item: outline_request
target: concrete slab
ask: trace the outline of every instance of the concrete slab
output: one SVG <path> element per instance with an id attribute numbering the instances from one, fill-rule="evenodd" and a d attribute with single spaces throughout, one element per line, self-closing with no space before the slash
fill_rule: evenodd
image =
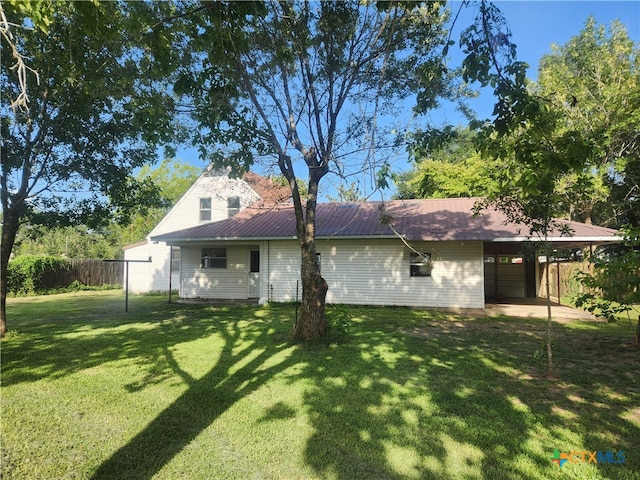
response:
<path id="1" fill-rule="evenodd" d="M 545 299 L 515 299 L 511 300 L 507 300 L 508 303 L 485 304 L 485 313 L 489 316 L 503 316 L 533 318 L 547 318 L 547 307 Z M 577 309 L 573 307 L 562 305 L 552 302 L 552 319 L 561 323 L 574 320 L 585 320 L 597 322 L 604 322 L 605 320 L 599 318 L 585 311 Z"/>

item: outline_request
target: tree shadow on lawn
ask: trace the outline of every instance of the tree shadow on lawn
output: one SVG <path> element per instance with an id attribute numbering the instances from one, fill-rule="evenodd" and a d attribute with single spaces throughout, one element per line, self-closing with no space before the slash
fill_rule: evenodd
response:
<path id="1" fill-rule="evenodd" d="M 638 405 L 639 393 L 628 396 L 622 383 L 609 388 L 621 396 L 619 405 L 583 405 L 569 417 L 565 415 L 573 400 L 554 393 L 557 384 L 538 375 L 532 365 L 533 353 L 540 345 L 545 323 L 512 321 L 492 322 L 433 320 L 433 315 L 406 310 L 406 327 L 390 326 L 373 334 L 363 326 L 345 345 L 325 354 L 323 361 L 309 366 L 301 375 L 313 379 L 314 387 L 307 392 L 305 400 L 315 431 L 306 446 L 306 460 L 322 478 L 352 479 L 357 478 L 419 478 L 456 479 L 460 478 L 543 479 L 565 473 L 549 460 L 555 448 L 571 450 L 576 445 L 564 436 L 576 430 L 578 438 L 598 451 L 611 449 L 608 437 L 631 450 L 640 438 L 638 425 L 616 415 L 617 409 Z M 629 460 L 626 465 L 597 466 L 603 478 L 630 478 L 637 469 L 637 461 Z M 603 380 L 592 376 L 568 381 L 578 391 L 589 392 Z M 601 435 L 588 423 L 588 415 L 606 412 Z M 559 326 L 558 341 L 575 333 Z"/>
<path id="2" fill-rule="evenodd" d="M 218 330 L 218 325 L 212 320 L 224 316 L 224 311 L 166 304 L 159 297 L 140 297 L 136 313 L 123 314 L 121 305 L 114 306 L 113 299 L 100 299 L 80 297 L 53 304 L 63 306 L 59 311 L 35 314 L 30 318 L 15 318 L 13 323 L 19 330 L 3 341 L 2 382 L 4 387 L 24 382 L 33 382 L 44 378 L 55 379 L 109 362 L 138 357 L 143 366 L 155 365 L 173 345 L 209 336 Z M 163 328 L 160 335 L 154 334 L 159 325 Z M 88 312 L 87 305 L 90 301 L 92 308 Z"/>
<path id="3" fill-rule="evenodd" d="M 291 347 L 286 334 L 276 334 L 269 328 L 269 322 L 232 322 L 221 320 L 224 345 L 213 367 L 201 377 L 196 379 L 180 370 L 176 361 L 173 365 L 174 370 L 186 381 L 188 389 L 156 417 L 137 435 L 102 464 L 92 478 L 96 480 L 111 478 L 146 479 L 154 475 L 230 407 L 265 384 L 275 375 L 291 366 L 296 360 L 290 356 L 274 359 L 281 352 Z M 280 341 L 274 341 L 274 335 L 279 336 Z"/>
<path id="4" fill-rule="evenodd" d="M 199 306 L 167 305 L 155 298 L 144 313 L 128 316 L 115 314 L 108 306 L 102 314 L 93 313 L 90 320 L 78 309 L 80 317 L 51 315 L 24 323 L 14 322 L 22 330 L 3 346 L 3 386 L 8 386 L 47 378 L 53 380 L 113 361 L 131 360 L 140 365 L 140 370 L 147 373 L 124 386 L 130 392 L 135 392 L 177 376 L 185 383 L 187 390 L 158 415 L 138 434 L 101 464 L 92 479 L 111 478 L 144 479 L 152 477 L 177 454 L 232 405 L 257 389 L 278 373 L 290 366 L 292 361 L 284 351 L 291 348 L 288 335 L 290 327 L 290 312 L 285 309 L 271 309 L 269 318 L 257 317 L 255 308 L 236 307 L 219 309 Z M 172 350 L 177 345 L 213 336 L 217 338 L 212 344 L 218 346 L 204 362 L 211 367 L 206 373 L 197 377 L 182 369 Z"/>
<path id="5" fill-rule="evenodd" d="M 88 325 L 70 318 L 65 335 L 44 323 L 35 327 L 37 335 L 24 343 L 25 351 L 3 352 L 5 382 L 14 383 L 66 375 L 88 367 L 125 358 L 136 358 L 148 375 L 127 385 L 128 391 L 138 391 L 169 376 L 179 375 L 188 389 L 137 434 L 99 466 L 92 479 L 116 478 L 147 479 L 156 474 L 229 408 L 289 368 L 287 381 L 308 383 L 302 407 L 314 430 L 304 447 L 304 461 L 322 478 L 350 479 L 363 478 L 499 478 L 503 479 L 546 478 L 567 473 L 549 461 L 554 449 L 573 448 L 576 441 L 599 451 L 619 445 L 630 451 L 640 438 L 639 424 L 621 413 L 640 404 L 637 377 L 625 377 L 628 381 L 610 382 L 612 372 L 600 361 L 612 338 L 601 332 L 578 332 L 559 325 L 556 329 L 560 370 L 573 357 L 584 372 L 567 371 L 565 380 L 551 382 L 538 376 L 532 364 L 533 352 L 540 347 L 544 323 L 528 320 L 454 321 L 445 315 L 404 309 L 376 309 L 352 325 L 352 332 L 338 344 L 291 348 L 288 336 L 290 318 L 283 309 L 270 310 L 267 317 L 257 318 L 255 308 L 220 310 L 197 307 L 156 305 L 144 316 L 100 320 Z M 197 377 L 183 370 L 172 352 L 172 346 L 217 334 L 223 341 L 208 371 Z M 300 416 L 297 409 L 279 400 L 253 421 L 257 424 Z M 603 478 L 631 478 L 640 466 L 630 455 L 625 466 L 597 466 Z M 573 352 L 596 334 L 603 340 L 590 351 Z M 619 353 L 611 352 L 605 361 L 616 365 Z M 627 355 L 623 363 L 631 369 L 634 356 Z M 76 363 L 68 364 L 75 353 Z"/>

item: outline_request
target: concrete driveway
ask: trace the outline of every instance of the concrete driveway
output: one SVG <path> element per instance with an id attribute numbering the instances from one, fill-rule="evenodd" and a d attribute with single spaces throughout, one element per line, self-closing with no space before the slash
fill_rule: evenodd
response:
<path id="1" fill-rule="evenodd" d="M 547 307 L 545 299 L 507 299 L 505 303 L 485 304 L 485 313 L 489 316 L 504 316 L 517 317 L 540 318 L 547 318 Z M 605 321 L 585 311 L 577 309 L 573 307 L 562 305 L 552 302 L 552 320 L 560 322 L 565 322 L 573 320 L 587 320 L 601 322 Z"/>

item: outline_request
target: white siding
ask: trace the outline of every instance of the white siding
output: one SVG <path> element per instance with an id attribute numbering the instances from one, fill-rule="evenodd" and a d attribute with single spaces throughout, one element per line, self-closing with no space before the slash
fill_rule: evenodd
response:
<path id="1" fill-rule="evenodd" d="M 133 262 L 129 263 L 129 291 L 133 293 L 140 293 L 154 291 L 169 291 L 170 251 L 170 247 L 163 242 L 155 244 L 149 241 L 149 243 L 129 249 L 125 251 L 125 259 L 130 260 L 146 260 L 151 257 L 152 263 L 141 263 Z M 175 290 L 178 289 L 180 277 L 180 271 L 172 273 L 171 287 Z"/>
<path id="2" fill-rule="evenodd" d="M 211 268 L 201 268 L 201 253 L 202 247 L 182 247 L 182 271 L 180 285 L 180 296 L 184 298 L 202 298 L 235 300 L 248 298 L 249 248 L 245 246 L 227 246 L 227 269 Z"/>
<path id="3" fill-rule="evenodd" d="M 322 274 L 329 286 L 327 303 L 457 308 L 484 308 L 483 259 L 481 242 L 421 242 L 412 244 L 418 251 L 432 253 L 433 268 L 431 277 L 410 277 L 409 249 L 398 240 L 318 240 L 317 249 L 321 256 Z M 200 269 L 201 247 L 182 247 L 183 268 L 181 285 L 181 296 L 187 298 L 211 298 L 242 299 L 248 296 L 247 282 L 249 266 L 249 251 L 257 247 L 241 246 L 227 246 L 227 269 Z M 268 241 L 261 244 L 261 299 L 275 301 L 291 301 L 296 299 L 296 284 L 300 279 L 300 251 L 296 241 Z M 301 298 L 301 283 L 297 297 Z"/>
<path id="4" fill-rule="evenodd" d="M 211 222 L 228 218 L 228 208 L 227 198 L 232 197 L 239 197 L 241 210 L 259 199 L 258 195 L 243 179 L 231 179 L 225 174 L 218 172 L 207 172 L 198 179 L 151 232 L 147 239 L 153 235 L 157 235 L 195 226 L 202 223 L 199 219 L 200 211 L 200 198 L 211 198 Z M 169 287 L 170 255 L 170 247 L 164 242 L 155 242 L 148 241 L 147 245 L 135 247 L 125 250 L 125 259 L 145 260 L 152 256 L 152 263 L 129 263 L 129 290 L 137 293 L 153 291 L 168 291 Z M 172 288 L 177 289 L 180 279 L 180 273 L 174 272 L 172 279 Z"/>
<path id="5" fill-rule="evenodd" d="M 409 273 L 409 249 L 397 240 L 338 240 L 334 241 L 318 240 L 317 250 L 321 255 L 322 274 L 329 286 L 327 303 L 419 306 L 457 308 L 484 308 L 484 298 L 482 242 L 453 242 L 413 243 L 415 249 L 432 253 L 433 268 L 431 277 L 411 277 Z M 270 241 L 268 247 L 263 247 L 263 259 L 268 249 L 268 261 L 263 261 L 263 278 L 269 278 L 268 290 L 274 301 L 290 301 L 296 298 L 296 283 L 300 278 L 300 251 L 295 241 Z"/>
<path id="6" fill-rule="evenodd" d="M 241 210 L 252 204 L 259 199 L 258 195 L 243 179 L 231 179 L 220 173 L 211 173 L 200 177 L 152 231 L 150 235 L 157 235 L 195 226 L 200 224 L 223 220 L 228 218 L 227 199 L 231 197 L 239 197 Z M 211 221 L 200 221 L 200 198 L 211 198 Z"/>
<path id="7" fill-rule="evenodd" d="M 320 241 L 318 250 L 321 254 L 322 273 L 329 285 L 328 302 L 336 303 L 469 308 L 484 308 L 482 246 L 480 242 L 467 242 L 463 245 L 459 242 L 412 242 L 412 247 L 421 252 L 431 252 L 433 267 L 430 277 L 411 277 L 409 263 L 410 250 L 399 241 L 371 241 L 367 244 L 354 248 L 353 243 L 335 242 L 328 248 Z"/>
<path id="8" fill-rule="evenodd" d="M 292 301 L 296 299 L 296 282 L 300 281 L 301 252 L 297 241 L 271 241 L 267 243 L 266 251 L 263 255 L 263 259 L 262 279 L 269 279 L 268 286 L 263 280 L 263 289 L 266 285 L 268 289 L 270 300 L 278 302 L 285 301 Z M 301 285 L 299 284 L 298 298 L 301 298 Z"/>

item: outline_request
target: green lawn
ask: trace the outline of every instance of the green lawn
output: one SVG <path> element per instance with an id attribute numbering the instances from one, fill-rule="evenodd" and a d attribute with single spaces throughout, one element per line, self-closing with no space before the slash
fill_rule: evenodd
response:
<path id="1" fill-rule="evenodd" d="M 632 345 L 628 326 L 587 323 L 555 324 L 557 379 L 542 378 L 536 353 L 542 345 L 545 320 L 471 318 L 402 308 L 348 308 L 354 319 L 348 334 L 339 333 L 324 345 L 296 346 L 289 339 L 294 314 L 293 305 L 215 308 L 202 305 L 167 305 L 165 297 L 133 296 L 126 315 L 122 292 L 107 291 L 9 299 L 9 334 L 2 344 L 2 479 L 8 479 L 404 479 L 597 479 L 640 479 L 640 349 Z M 574 453 L 562 467 L 550 461 L 555 449 L 562 453 L 599 451 L 613 459 L 623 450 L 624 464 L 589 463 L 590 454 Z"/>

